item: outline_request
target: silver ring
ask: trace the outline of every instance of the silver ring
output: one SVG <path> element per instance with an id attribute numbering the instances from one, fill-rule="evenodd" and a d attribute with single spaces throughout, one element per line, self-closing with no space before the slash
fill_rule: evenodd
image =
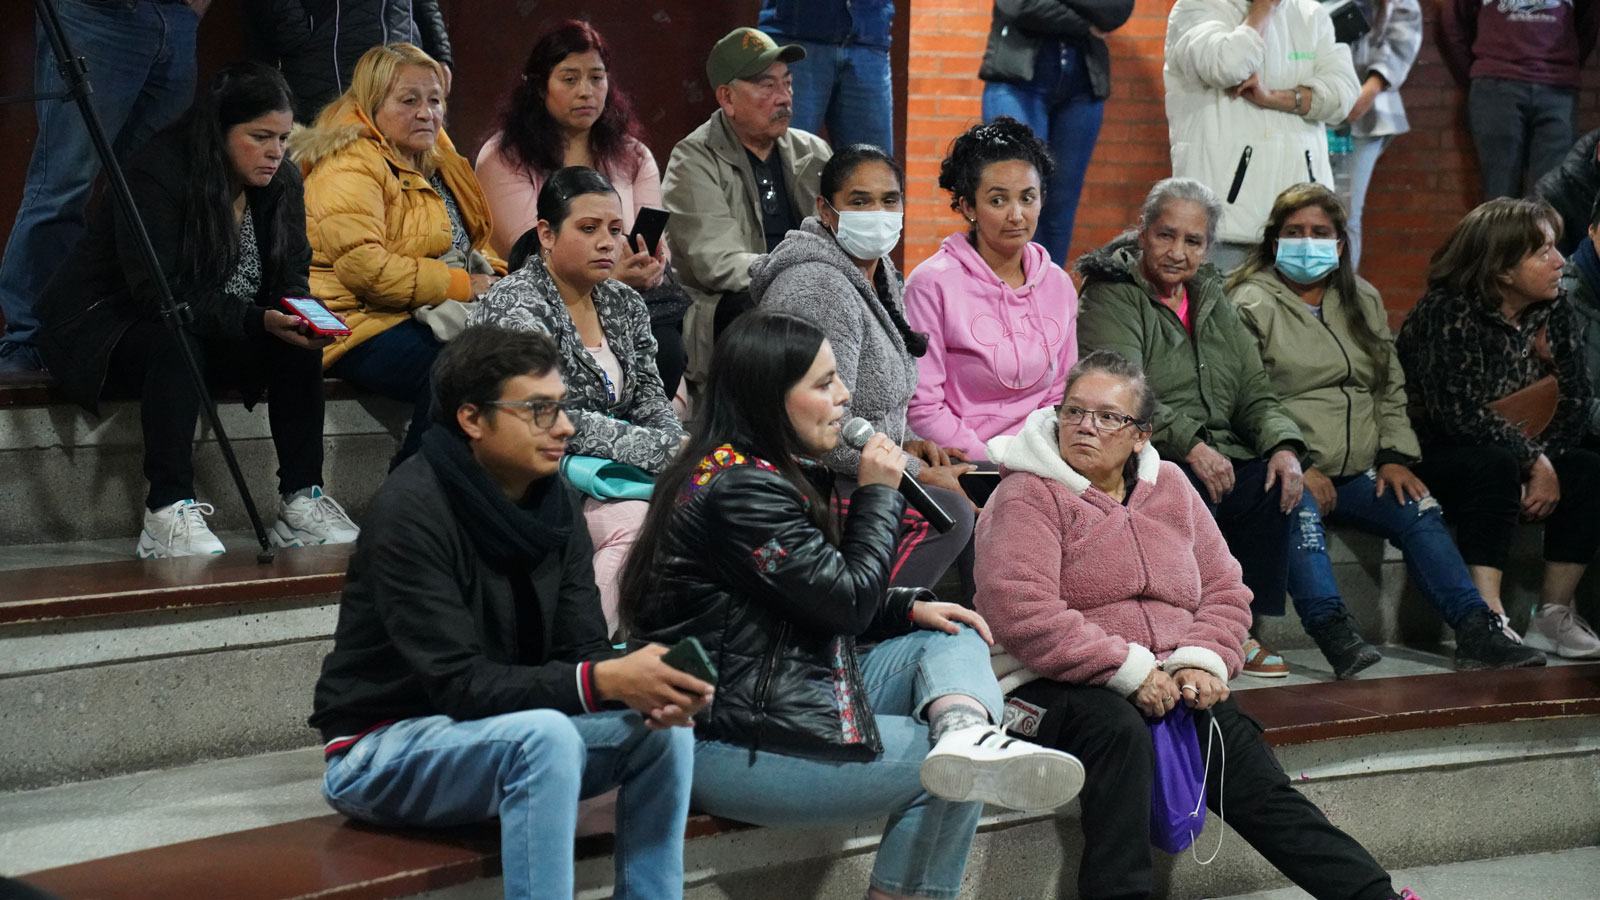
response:
<path id="1" fill-rule="evenodd" d="M 1169 695 L 1163 697 L 1163 702 L 1172 702 L 1173 698 Z"/>
<path id="2" fill-rule="evenodd" d="M 1187 691 L 1194 690 L 1197 696 L 1199 690 L 1193 685 L 1184 685 L 1181 689 L 1181 691 Z"/>

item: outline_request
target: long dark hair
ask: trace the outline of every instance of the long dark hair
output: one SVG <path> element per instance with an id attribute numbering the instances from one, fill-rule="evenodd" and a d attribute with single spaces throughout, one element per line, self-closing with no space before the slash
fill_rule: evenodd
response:
<path id="1" fill-rule="evenodd" d="M 820 195 L 837 211 L 836 195 L 848 180 L 863 163 L 878 162 L 887 165 L 893 174 L 903 196 L 905 188 L 905 172 L 897 160 L 880 148 L 870 144 L 859 143 L 848 146 L 834 154 L 825 165 L 820 175 Z M 920 358 L 926 354 L 928 343 L 928 336 L 911 328 L 903 313 L 891 303 L 882 302 L 886 312 L 902 338 L 911 356 Z M 878 270 L 879 277 L 886 277 L 881 265 Z"/>
<path id="2" fill-rule="evenodd" d="M 1365 352 L 1379 360 L 1379 371 L 1386 371 L 1387 351 L 1373 324 L 1366 319 L 1360 307 L 1356 274 L 1353 266 L 1346 208 L 1338 195 L 1325 186 L 1314 182 L 1294 185 L 1281 192 L 1275 200 L 1261 238 L 1238 267 L 1231 272 L 1224 286 L 1230 292 L 1258 272 L 1272 270 L 1275 266 L 1279 237 L 1287 220 L 1302 210 L 1314 206 L 1320 208 L 1333 224 L 1337 239 L 1344 247 L 1337 266 L 1328 278 L 1339 295 L 1340 313 L 1348 323 L 1352 336 Z"/>
<path id="3" fill-rule="evenodd" d="M 678 492 L 708 453 L 725 444 L 769 462 L 806 497 L 808 517 L 836 543 L 840 533 L 828 499 L 805 475 L 796 459 L 809 454 L 794 429 L 787 412 L 786 396 L 811 368 L 826 336 L 821 328 L 808 319 L 787 313 L 756 309 L 739 316 L 718 339 L 699 407 L 696 428 L 686 446 L 669 467 L 657 477 L 646 521 L 627 559 L 620 585 L 620 615 L 625 626 L 654 620 L 659 614 L 657 593 L 651 588 L 658 577 L 664 534 L 672 525 Z"/>
<path id="4" fill-rule="evenodd" d="M 617 172 L 617 165 L 627 159 L 629 139 L 642 140 L 642 131 L 627 96 L 610 79 L 612 61 L 609 47 L 598 31 L 585 21 L 567 20 L 548 31 L 535 42 L 524 65 L 520 81 L 500 106 L 496 126 L 500 139 L 499 152 L 507 162 L 544 175 L 563 167 L 565 146 L 563 131 L 545 106 L 549 78 L 557 65 L 569 55 L 595 51 L 608 71 L 608 91 L 603 112 L 588 131 L 589 153 L 597 168 L 631 176 L 632 172 Z"/>
<path id="5" fill-rule="evenodd" d="M 230 275 L 237 258 L 238 227 L 234 217 L 234 200 L 240 188 L 226 144 L 230 128 L 273 112 L 292 112 L 292 94 L 279 71 L 255 61 L 231 63 L 219 70 L 182 119 L 172 128 L 182 134 L 189 168 L 183 187 L 184 224 L 178 264 L 179 282 L 173 289 L 179 293 L 204 293 L 220 287 Z M 263 249 L 263 261 L 283 259 L 287 254 L 287 229 L 304 227 L 304 222 L 286 222 L 286 211 L 291 204 L 277 204 L 277 213 L 264 234 L 258 233 L 258 239 L 271 241 Z M 275 182 L 294 177 L 285 170 L 293 164 L 285 160 L 274 177 Z"/>

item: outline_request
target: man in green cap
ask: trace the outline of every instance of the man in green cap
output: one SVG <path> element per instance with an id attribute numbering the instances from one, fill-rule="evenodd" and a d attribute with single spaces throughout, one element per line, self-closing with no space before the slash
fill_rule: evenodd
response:
<path id="1" fill-rule="evenodd" d="M 694 302 L 684 317 L 689 381 L 701 384 L 708 369 L 717 325 L 750 306 L 748 266 L 757 257 L 770 251 L 815 208 L 822 167 L 832 155 L 828 145 L 815 135 L 789 127 L 793 98 L 789 66 L 803 59 L 806 51 L 796 45 L 778 46 L 770 36 L 753 28 L 737 28 L 717 42 L 707 60 L 707 75 L 720 109 L 674 147 L 662 180 L 664 202 L 672 217 L 667 235 L 676 271 Z"/>

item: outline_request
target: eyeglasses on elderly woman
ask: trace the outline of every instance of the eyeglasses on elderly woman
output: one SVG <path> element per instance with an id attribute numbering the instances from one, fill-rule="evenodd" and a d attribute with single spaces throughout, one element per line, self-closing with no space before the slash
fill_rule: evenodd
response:
<path id="1" fill-rule="evenodd" d="M 1097 410 L 1068 405 L 1062 405 L 1058 411 L 1058 421 L 1065 425 L 1073 425 L 1082 421 L 1085 416 L 1089 416 L 1096 431 L 1102 433 L 1113 433 L 1131 425 L 1140 426 L 1143 422 L 1135 417 L 1111 410 Z"/>

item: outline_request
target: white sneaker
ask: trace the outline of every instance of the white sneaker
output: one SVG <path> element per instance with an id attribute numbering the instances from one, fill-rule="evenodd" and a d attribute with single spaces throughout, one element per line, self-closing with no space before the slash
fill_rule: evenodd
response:
<path id="1" fill-rule="evenodd" d="M 214 507 L 188 498 L 154 511 L 147 511 L 144 518 L 143 529 L 136 548 L 138 558 L 164 558 L 214 555 L 224 553 L 226 548 L 207 526 L 203 517 L 214 514 Z"/>
<path id="2" fill-rule="evenodd" d="M 1589 624 L 1567 604 L 1541 604 L 1533 612 L 1523 641 L 1527 646 L 1566 658 L 1581 659 L 1600 658 L 1600 639 Z"/>
<path id="3" fill-rule="evenodd" d="M 1509 616 L 1502 613 L 1496 615 L 1500 629 L 1506 636 L 1509 639 L 1515 643 L 1520 645 L 1524 643 L 1522 636 L 1516 632 L 1511 623 Z"/>
<path id="4" fill-rule="evenodd" d="M 298 496 L 284 506 L 269 535 L 272 544 L 281 547 L 345 543 L 353 543 L 361 532 L 339 503 L 314 486 L 309 495 Z"/>
<path id="5" fill-rule="evenodd" d="M 978 801 L 1022 811 L 1038 812 L 1050 810 L 1065 804 L 1078 794 L 1086 778 L 1081 762 L 1072 755 L 1006 736 L 1000 729 L 984 723 L 946 733 L 925 758 L 920 769 L 921 783 L 930 794 L 956 802 Z"/>

